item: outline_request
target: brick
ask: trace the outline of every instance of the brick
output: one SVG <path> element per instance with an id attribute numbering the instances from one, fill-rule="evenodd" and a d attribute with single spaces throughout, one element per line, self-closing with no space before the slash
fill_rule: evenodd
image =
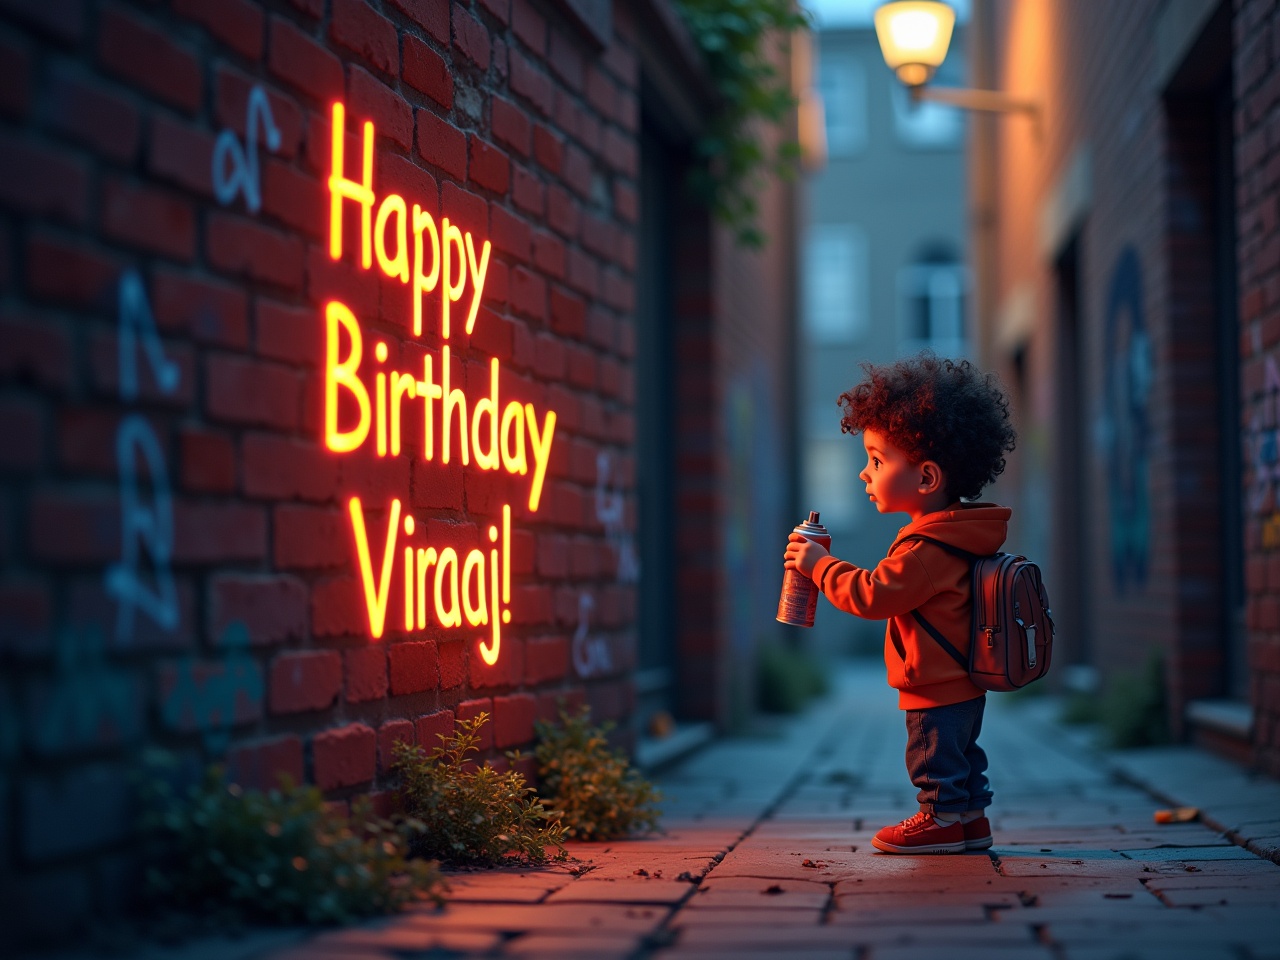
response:
<path id="1" fill-rule="evenodd" d="M 631 93 L 619 91 L 617 95 L 615 118 L 619 126 L 628 133 L 634 135 L 638 133 L 640 124 L 640 109 L 639 98 Z"/>
<path id="2" fill-rule="evenodd" d="M 395 747 L 397 743 L 403 743 L 411 746 L 415 744 L 414 734 L 415 730 L 413 722 L 406 719 L 394 719 L 383 723 L 378 729 L 378 767 L 379 773 L 386 773 L 393 768 L 395 760 Z"/>
<path id="3" fill-rule="evenodd" d="M 376 773 L 377 735 L 371 727 L 361 723 L 354 723 L 315 735 L 312 742 L 313 765 L 315 782 L 324 791 L 371 782 Z"/>
<path id="4" fill-rule="evenodd" d="M 586 87 L 585 91 L 587 102 L 603 117 L 610 120 L 615 119 L 617 111 L 616 105 L 617 93 L 615 85 L 605 73 L 593 66 L 588 66 L 586 70 Z"/>
<path id="5" fill-rule="evenodd" d="M 318 581 L 313 587 L 311 620 L 313 636 L 320 637 L 351 636 L 369 637 L 369 623 L 360 583 L 354 576 L 344 575 Z M 344 567 L 352 561 L 349 552 Z M 344 537 L 350 537 L 349 530 L 344 532 Z"/>
<path id="6" fill-rule="evenodd" d="M 388 0 L 391 4 L 420 26 L 437 41 L 447 45 L 450 41 L 450 0 Z"/>
<path id="7" fill-rule="evenodd" d="M 458 50 L 482 71 L 487 70 L 490 64 L 490 40 L 488 31 L 479 20 L 469 14 L 459 4 L 453 4 L 452 11 L 453 45 Z"/>
<path id="8" fill-rule="evenodd" d="M 0 435 L 5 436 L 5 444 L 0 449 L 0 472 L 34 474 L 39 470 L 44 460 L 45 437 L 47 430 L 43 415 L 43 405 L 30 398 L 17 396 L 0 399 Z"/>
<path id="9" fill-rule="evenodd" d="M 274 15 L 271 19 L 271 35 L 268 68 L 272 74 L 315 101 L 327 105 L 344 97 L 344 80 L 341 60 L 323 45 L 285 18 Z"/>
<path id="10" fill-rule="evenodd" d="M 591 299 L 598 298 L 600 289 L 600 275 L 598 263 L 588 254 L 575 247 L 570 250 L 568 256 L 568 272 L 567 281 L 569 286 Z"/>
<path id="11" fill-rule="evenodd" d="M 529 0 L 513 0 L 511 15 L 513 33 L 529 51 L 540 58 L 546 57 L 547 49 L 547 26 L 545 18 L 535 10 Z"/>
<path id="12" fill-rule="evenodd" d="M 337 495 L 338 469 L 336 460 L 314 442 L 259 433 L 251 433 L 244 436 L 241 445 L 241 458 L 244 494 L 249 497 L 274 500 L 329 502 Z"/>
<path id="13" fill-rule="evenodd" d="M 570 240 L 576 240 L 579 228 L 579 205 L 567 191 L 556 185 L 549 185 L 547 189 L 547 221 L 553 230 Z"/>
<path id="14" fill-rule="evenodd" d="M 108 177 L 103 184 L 101 217 L 103 231 L 106 236 L 138 249 L 163 255 L 189 263 L 195 255 L 195 213 L 190 203 L 167 191 L 128 182 L 118 177 Z"/>
<path id="15" fill-rule="evenodd" d="M 290 503 L 276 506 L 273 513 L 273 558 L 275 566 L 280 569 L 328 569 L 344 567 L 352 558 L 350 523 L 347 514 L 336 508 L 299 505 Z"/>
<path id="16" fill-rule="evenodd" d="M 511 20 L 510 0 L 479 0 L 480 5 L 503 24 L 504 26 L 510 24 Z"/>
<path id="17" fill-rule="evenodd" d="M 518 208 L 541 220 L 546 214 L 545 190 L 541 181 L 527 169 L 517 164 L 512 164 L 512 200 Z"/>
<path id="18" fill-rule="evenodd" d="M 479 739 L 478 747 L 481 752 L 491 749 L 494 744 L 493 703 L 491 698 L 484 698 L 465 701 L 458 703 L 455 708 L 456 717 L 457 721 L 467 721 L 475 719 L 481 712 L 488 715 L 487 721 L 481 725 L 477 733 Z"/>
<path id="19" fill-rule="evenodd" d="M 0 204 L 34 217 L 47 217 L 73 226 L 86 224 L 89 216 L 90 183 L 88 166 L 67 151 L 0 133 Z"/>
<path id="20" fill-rule="evenodd" d="M 478 237 L 488 236 L 490 229 L 490 206 L 484 198 L 461 188 L 452 183 L 445 182 L 441 188 L 441 208 L 443 215 L 448 217 L 465 231 L 470 231 Z"/>
<path id="21" fill-rule="evenodd" d="M 499 96 L 493 95 L 490 99 L 490 127 L 494 140 L 506 145 L 524 157 L 528 156 L 532 147 L 532 125 L 525 114 L 518 106 Z"/>
<path id="22" fill-rule="evenodd" d="M 554 106 L 554 88 L 551 80 L 523 55 L 513 50 L 509 52 L 510 74 L 509 86 L 512 92 L 530 103 L 532 107 L 545 117 L 550 117 Z"/>
<path id="23" fill-rule="evenodd" d="M 603 147 L 603 153 L 606 163 L 615 170 L 633 179 L 638 176 L 639 170 L 638 152 L 633 140 L 613 128 L 609 128 L 604 132 Z"/>
<path id="24" fill-rule="evenodd" d="M 152 115 L 148 140 L 147 169 L 150 175 L 207 198 L 213 197 L 211 162 L 215 146 L 215 138 L 212 134 L 180 121 L 165 113 L 156 112 Z"/>
<path id="25" fill-rule="evenodd" d="M 525 683 L 530 684 L 539 684 L 562 679 L 568 674 L 569 656 L 568 641 L 562 637 L 539 637 L 528 639 L 525 644 Z"/>
<path id="26" fill-rule="evenodd" d="M 212 419 L 233 424 L 274 427 L 292 431 L 298 424 L 303 375 L 286 367 L 237 355 L 217 353 L 205 357 L 206 410 Z"/>
<path id="27" fill-rule="evenodd" d="M 376 133 L 393 141 L 406 150 L 411 150 L 414 128 L 412 108 L 404 98 L 363 68 L 353 65 L 348 65 L 348 98 L 347 109 L 351 116 L 372 119 Z"/>
<path id="28" fill-rule="evenodd" d="M 579 297 L 554 283 L 550 287 L 550 306 L 551 328 L 555 333 L 581 340 L 586 331 L 586 303 Z"/>
<path id="29" fill-rule="evenodd" d="M 240 560 L 251 561 L 266 559 L 266 519 L 264 511 L 256 507 L 235 503 L 210 503 L 176 500 L 174 510 L 174 538 L 173 559 L 175 563 L 218 563 Z"/>
<path id="30" fill-rule="evenodd" d="M 260 8 L 247 0 L 221 0 L 213 5 L 201 0 L 175 0 L 173 8 L 176 13 L 200 23 L 209 33 L 246 58 L 256 61 L 261 59 L 264 47 L 264 15 Z"/>
<path id="31" fill-rule="evenodd" d="M 172 39 L 168 33 L 149 21 L 113 4 L 102 10 L 97 23 L 98 52 L 99 62 L 111 72 L 163 102 L 194 115 L 200 107 L 203 89 L 200 63 L 192 49 Z"/>
<path id="32" fill-rule="evenodd" d="M 257 662 L 243 657 L 239 659 L 191 660 L 161 663 L 156 671 L 157 698 L 164 729 L 181 733 L 209 732 L 258 721 L 263 715 L 262 693 L 263 687 L 262 671 Z"/>
<path id="33" fill-rule="evenodd" d="M 417 110 L 417 127 L 418 151 L 424 160 L 460 181 L 466 179 L 467 149 L 466 135 L 451 124 L 427 110 Z"/>
<path id="34" fill-rule="evenodd" d="M 615 179 L 613 189 L 613 203 L 616 216 L 631 223 L 637 223 L 639 218 L 639 203 L 637 191 L 627 184 Z"/>
<path id="35" fill-rule="evenodd" d="M 385 650 L 381 645 L 355 648 L 344 652 L 344 670 L 346 678 L 345 697 L 348 702 L 361 702 L 381 699 L 386 696 L 388 688 L 388 676 L 387 655 Z M 409 726 L 408 730 L 411 738 L 413 728 Z"/>
<path id="36" fill-rule="evenodd" d="M 183 427 L 179 435 L 179 482 L 182 490 L 193 493 L 218 493 L 225 494 L 234 492 L 236 484 L 236 463 L 234 442 L 228 434 L 194 425 Z"/>
<path id="37" fill-rule="evenodd" d="M 455 731 L 455 719 L 453 710 L 446 709 L 419 717 L 415 722 L 415 730 L 417 741 L 429 755 L 434 749 L 440 745 L 440 737 L 450 737 Z"/>
<path id="38" fill-rule="evenodd" d="M 395 76 L 399 75 L 399 48 L 397 31 L 391 21 L 377 12 L 363 0 L 333 0 L 330 36 L 335 42 L 362 57 L 375 68 L 388 75 Z"/>
<path id="39" fill-rule="evenodd" d="M 284 782 L 283 778 L 294 784 L 304 783 L 304 764 L 302 739 L 297 735 L 287 734 L 280 736 L 261 738 L 234 745 L 228 752 L 226 761 L 228 780 L 246 788 L 264 790 L 278 787 Z"/>
<path id="40" fill-rule="evenodd" d="M 634 89 L 638 88 L 640 79 L 639 60 L 633 50 L 620 43 L 613 43 L 605 51 L 601 61 L 607 70 L 627 88 Z"/>
<path id="41" fill-rule="evenodd" d="M 546 282 L 542 276 L 522 267 L 517 267 L 511 271 L 510 304 L 514 312 L 529 319 L 545 323 L 547 313 L 547 301 Z"/>
<path id="42" fill-rule="evenodd" d="M 545 276 L 557 280 L 563 280 L 566 269 L 566 254 L 563 242 L 547 231 L 535 231 L 533 237 L 533 263 Z"/>
<path id="43" fill-rule="evenodd" d="M 157 326 L 162 331 L 190 336 L 197 342 L 241 350 L 248 346 L 248 322 L 247 297 L 241 287 L 158 266 L 153 273 L 151 288 L 152 308 Z"/>
<path id="44" fill-rule="evenodd" d="M 571 91 L 581 94 L 584 84 L 584 61 L 581 46 L 565 29 L 557 28 L 550 31 L 549 54 L 546 61 L 553 72 Z"/>
<path id="45" fill-rule="evenodd" d="M 106 494 L 57 492 L 47 488 L 31 496 L 26 516 L 27 524 L 28 549 L 33 559 L 51 563 L 77 563 L 104 564 L 116 561 L 120 556 L 120 526 L 118 497 Z"/>
<path id="46" fill-rule="evenodd" d="M 405 82 L 428 96 L 446 110 L 452 109 L 454 94 L 454 80 L 449 64 L 434 50 L 424 42 L 409 34 L 404 34 L 403 41 L 401 76 Z"/>
<path id="47" fill-rule="evenodd" d="M 564 157 L 564 142 L 562 138 L 545 126 L 539 124 L 534 126 L 534 156 L 538 163 L 549 173 L 558 177 L 563 167 Z"/>
<path id="48" fill-rule="evenodd" d="M 510 185 L 510 162 L 508 156 L 501 149 L 482 140 L 473 134 L 468 137 L 470 150 L 469 169 L 470 182 L 500 195 L 505 195 Z"/>
<path id="49" fill-rule="evenodd" d="M 0 341 L 5 345 L 0 354 L 0 376 L 8 382 L 61 394 L 71 388 L 74 377 L 73 343 L 69 330 L 61 323 L 51 318 L 41 318 L 3 313 L 0 317 Z"/>
<path id="50" fill-rule="evenodd" d="M 101 79 L 73 67 L 58 64 L 51 71 L 44 93 L 50 127 L 74 142 L 88 146 L 100 155 L 129 165 L 136 157 L 141 138 L 141 117 L 136 106 L 104 84 Z"/>
<path id="51" fill-rule="evenodd" d="M 494 717 L 493 722 L 495 747 L 502 749 L 530 743 L 534 738 L 534 724 L 537 714 L 537 700 L 532 694 L 516 694 L 509 696 L 493 697 Z"/>
<path id="52" fill-rule="evenodd" d="M 214 212 L 208 215 L 205 235 L 206 251 L 210 263 L 217 269 L 231 276 L 264 281 L 292 291 L 301 290 L 303 274 L 303 244 L 297 237 L 241 217 Z"/>
<path id="53" fill-rule="evenodd" d="M 467 677 L 466 660 L 466 644 L 460 640 L 451 640 L 438 642 L 438 651 L 440 667 L 440 686 L 442 690 L 452 690 L 462 686 L 466 681 Z"/>
<path id="54" fill-rule="evenodd" d="M 495 205 L 490 212 L 490 240 L 497 251 L 511 256 L 523 262 L 528 261 L 532 236 L 532 229 L 529 223 L 522 218 L 509 212 L 505 208 Z"/>
<path id="55" fill-rule="evenodd" d="M 305 584 L 295 577 L 273 574 L 219 573 L 210 580 L 209 637 L 223 637 L 228 626 L 234 622 L 242 623 L 247 630 L 250 643 L 256 646 L 268 646 L 305 638 L 307 629 L 308 594 Z"/>
<path id="56" fill-rule="evenodd" d="M 561 172 L 562 178 L 566 185 L 584 199 L 590 199 L 594 172 L 591 159 L 583 150 L 572 144 L 566 146 L 564 166 Z"/>
<path id="57" fill-rule="evenodd" d="M 314 307 L 294 307 L 275 301 L 259 297 L 254 304 L 254 349 L 262 357 L 300 366 L 312 367 L 318 365 L 323 355 L 322 327 L 319 321 L 319 310 Z"/>
<path id="58" fill-rule="evenodd" d="M 271 713 L 276 715 L 324 710 L 331 706 L 339 694 L 342 682 L 342 661 L 336 651 L 307 651 L 283 653 L 272 661 L 269 671 L 269 702 Z"/>
<path id="59" fill-rule="evenodd" d="M 295 165 L 272 157 L 264 157 L 261 163 L 261 179 L 262 213 L 265 217 L 281 221 L 285 227 L 306 235 L 315 240 L 327 239 L 329 227 L 328 195 L 326 186 L 318 179 L 298 170 Z"/>
<path id="60" fill-rule="evenodd" d="M 434 641 L 411 642 L 391 643 L 389 650 L 391 695 L 397 696 L 437 689 L 440 679 L 440 671 L 437 647 Z"/>

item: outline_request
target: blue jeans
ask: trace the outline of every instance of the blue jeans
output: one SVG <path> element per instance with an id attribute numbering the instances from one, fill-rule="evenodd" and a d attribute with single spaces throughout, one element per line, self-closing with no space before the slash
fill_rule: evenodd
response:
<path id="1" fill-rule="evenodd" d="M 919 790 L 917 797 L 921 809 L 929 812 L 955 813 L 988 807 L 993 799 L 986 773 L 988 763 L 986 754 L 977 743 L 986 701 L 983 696 L 971 700 L 939 707 L 905 711 L 908 736 L 906 752 L 906 764 L 913 783 Z"/>

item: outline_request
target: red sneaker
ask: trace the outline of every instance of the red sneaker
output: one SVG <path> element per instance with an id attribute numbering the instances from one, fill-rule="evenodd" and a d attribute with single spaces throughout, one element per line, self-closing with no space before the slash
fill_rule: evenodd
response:
<path id="1" fill-rule="evenodd" d="M 983 850 L 991 847 L 993 843 L 991 827 L 988 819 L 984 815 L 963 824 L 965 846 L 965 850 Z"/>
<path id="2" fill-rule="evenodd" d="M 894 854 L 920 854 L 963 853 L 966 848 L 965 827 L 958 821 L 948 824 L 938 824 L 931 815 L 922 810 L 897 825 L 883 827 L 872 839 L 872 845 L 881 851 Z"/>

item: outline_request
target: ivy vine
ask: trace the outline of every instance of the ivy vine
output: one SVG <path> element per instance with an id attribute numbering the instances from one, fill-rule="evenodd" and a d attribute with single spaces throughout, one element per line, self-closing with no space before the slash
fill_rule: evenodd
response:
<path id="1" fill-rule="evenodd" d="M 781 76 L 769 59 L 768 39 L 809 27 L 809 16 L 791 0 L 675 0 L 703 55 L 724 102 L 709 130 L 695 146 L 699 161 L 693 173 L 693 187 L 708 202 L 718 219 L 734 230 L 739 244 L 752 248 L 762 248 L 766 238 L 757 225 L 758 205 L 756 197 L 769 173 L 788 180 L 795 176 L 801 149 L 793 137 L 785 137 L 775 150 L 767 150 L 759 138 L 759 123 L 776 124 L 783 122 L 796 103 L 787 76 Z"/>

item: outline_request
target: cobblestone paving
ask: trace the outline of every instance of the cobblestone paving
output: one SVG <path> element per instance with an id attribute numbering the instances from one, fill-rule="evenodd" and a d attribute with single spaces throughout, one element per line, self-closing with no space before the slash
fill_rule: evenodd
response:
<path id="1" fill-rule="evenodd" d="M 353 929 L 302 935 L 287 946 L 246 940 L 203 955 L 284 960 L 395 960 L 405 958 L 491 957 L 695 960 L 782 958 L 861 960 L 916 960 L 931 953 L 957 958 L 1076 960 L 1280 960 L 1280 867 L 1223 835 L 1240 827 L 1199 822 L 1157 826 L 1152 813 L 1165 800 L 1116 775 L 1075 737 L 1052 724 L 1052 704 L 992 696 L 983 731 L 996 798 L 991 814 L 997 844 L 989 851 L 926 858 L 875 853 L 869 842 L 878 827 L 907 817 L 917 806 L 903 764 L 904 723 L 880 670 L 859 667 L 839 674 L 837 692 L 796 720 L 781 721 L 766 736 L 715 743 L 662 778 L 665 833 L 655 838 L 571 848 L 585 866 L 454 874 L 451 901 L 443 910 L 424 909 Z M 1192 750 L 1133 754 L 1129 779 L 1167 782 L 1221 804 L 1225 820 L 1260 823 L 1261 836 L 1278 834 L 1273 781 L 1252 782 L 1234 768 Z M 1204 778 L 1231 784 L 1225 791 Z M 194 946 L 180 960 L 195 960 Z"/>

